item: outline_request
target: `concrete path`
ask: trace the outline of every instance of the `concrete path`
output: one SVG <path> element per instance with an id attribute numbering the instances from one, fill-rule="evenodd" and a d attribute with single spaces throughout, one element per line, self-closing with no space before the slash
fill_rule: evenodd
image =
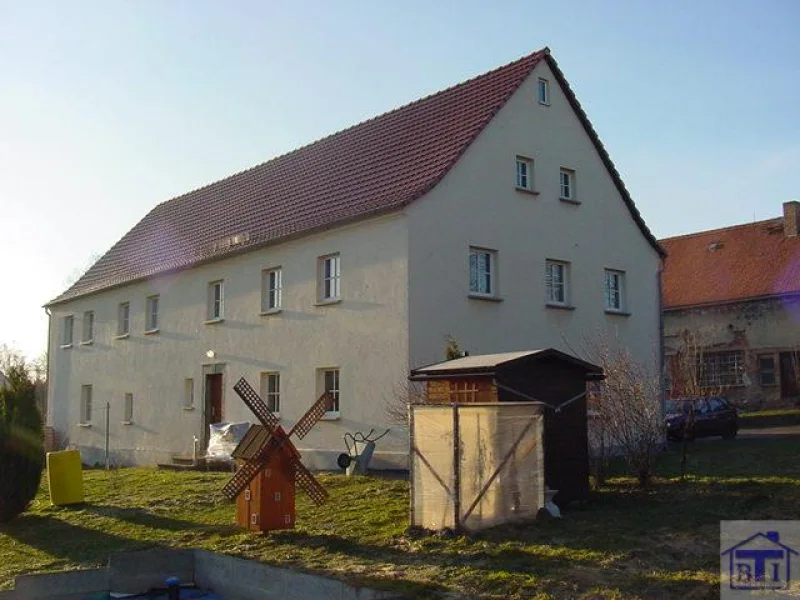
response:
<path id="1" fill-rule="evenodd" d="M 766 428 L 756 429 L 739 429 L 738 437 L 743 438 L 762 438 L 765 436 L 781 437 L 786 436 L 800 436 L 800 425 L 793 425 L 791 426 L 786 426 Z"/>

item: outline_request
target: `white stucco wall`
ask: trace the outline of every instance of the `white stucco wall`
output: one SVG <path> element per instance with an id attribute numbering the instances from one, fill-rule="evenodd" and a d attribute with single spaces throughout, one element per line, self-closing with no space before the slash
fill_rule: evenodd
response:
<path id="1" fill-rule="evenodd" d="M 593 145 L 546 64 L 541 63 L 437 187 L 409 209 L 410 335 L 411 367 L 442 360 L 446 335 L 452 335 L 463 349 L 473 354 L 549 347 L 580 354 L 587 341 L 599 332 L 613 340 L 618 339 L 638 357 L 657 357 L 659 344 L 658 255 L 637 227 Z M 498 251 L 498 286 L 501 303 L 469 298 L 468 249 L 472 245 Z M 545 266 L 546 258 L 571 262 L 572 311 L 546 307 Z M 604 268 L 626 271 L 628 317 L 604 313 Z M 534 188 L 538 196 L 515 190 L 515 161 L 517 154 L 534 159 Z M 578 206 L 559 200 L 559 168 L 575 169 Z M 535 88 L 539 76 L 550 80 L 551 105 L 539 105 Z"/>
<path id="2" fill-rule="evenodd" d="M 382 427 L 386 421 L 384 405 L 391 395 L 385 382 L 403 381 L 408 372 L 407 315 L 407 230 L 405 217 L 399 213 L 263 249 L 189 270 L 93 295 L 53 307 L 50 359 L 49 421 L 69 443 L 82 449 L 84 462 L 102 461 L 105 435 L 104 403 L 111 403 L 110 436 L 113 459 L 117 462 L 147 464 L 169 460 L 172 454 L 191 455 L 193 436 L 203 437 L 203 366 L 215 362 L 223 374 L 223 409 L 225 421 L 255 420 L 251 413 L 231 388 L 242 375 L 258 390 L 260 371 L 281 372 L 281 417 L 288 429 L 318 397 L 316 371 L 320 367 L 340 368 L 341 408 L 339 420 L 320 422 L 311 434 L 297 444 L 300 449 L 328 449 L 303 454 L 309 466 L 332 468 L 338 452 L 344 451 L 343 432 Z M 317 307 L 317 257 L 336 252 L 341 256 L 341 303 Z M 283 269 L 283 310 L 278 314 L 261 317 L 261 271 L 278 265 Z M 204 325 L 208 282 L 224 279 L 225 297 L 224 322 Z M 407 441 L 404 431 L 395 430 L 379 443 L 380 459 L 405 461 Z M 145 298 L 160 293 L 159 334 L 144 335 Z M 79 426 L 81 385 L 93 384 L 93 417 L 91 427 Z M 130 338 L 116 340 L 118 303 L 130 301 Z M 92 345 L 80 345 L 83 311 L 95 311 L 95 336 Z M 62 316 L 75 315 L 73 347 L 60 349 Z M 194 378 L 195 410 L 183 410 L 184 379 Z M 133 424 L 122 425 L 124 393 L 134 394 Z M 208 350 L 215 350 L 215 359 L 206 358 Z"/>

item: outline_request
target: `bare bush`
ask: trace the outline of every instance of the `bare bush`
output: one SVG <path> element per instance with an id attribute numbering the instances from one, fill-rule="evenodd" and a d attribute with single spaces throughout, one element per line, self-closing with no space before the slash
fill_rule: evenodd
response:
<path id="1" fill-rule="evenodd" d="M 589 408 L 593 417 L 594 427 L 599 434 L 601 455 L 594 458 L 600 462 L 595 473 L 596 477 L 602 482 L 602 463 L 609 452 L 620 454 L 625 460 L 641 486 L 647 486 L 652 478 L 654 461 L 664 444 L 664 424 L 661 405 L 661 378 L 657 360 L 645 362 L 635 360 L 629 350 L 619 345 L 611 345 L 607 339 L 599 338 L 588 345 L 590 360 L 603 368 L 605 379 L 597 385 L 590 395 Z"/>

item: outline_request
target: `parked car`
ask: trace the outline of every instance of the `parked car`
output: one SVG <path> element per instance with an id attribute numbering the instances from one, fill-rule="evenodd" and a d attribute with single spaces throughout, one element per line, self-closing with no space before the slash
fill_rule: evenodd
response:
<path id="1" fill-rule="evenodd" d="M 738 410 L 724 397 L 710 397 L 708 398 L 687 398 L 667 401 L 666 410 L 666 418 L 667 434 L 670 439 L 679 440 L 686 436 L 689 440 L 698 437 L 719 435 L 726 439 L 733 439 L 738 434 Z M 694 410 L 693 421 L 687 431 L 686 421 L 692 417 L 692 406 Z"/>

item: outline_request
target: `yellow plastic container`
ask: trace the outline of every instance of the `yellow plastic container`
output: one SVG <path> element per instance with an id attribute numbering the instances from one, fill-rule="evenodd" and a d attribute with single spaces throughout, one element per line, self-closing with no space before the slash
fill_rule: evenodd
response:
<path id="1" fill-rule="evenodd" d="M 47 453 L 47 461 L 48 481 L 50 492 L 50 497 L 52 505 L 62 505 L 75 504 L 84 502 L 84 497 L 82 481 L 82 466 L 79 450 L 67 450 Z"/>

